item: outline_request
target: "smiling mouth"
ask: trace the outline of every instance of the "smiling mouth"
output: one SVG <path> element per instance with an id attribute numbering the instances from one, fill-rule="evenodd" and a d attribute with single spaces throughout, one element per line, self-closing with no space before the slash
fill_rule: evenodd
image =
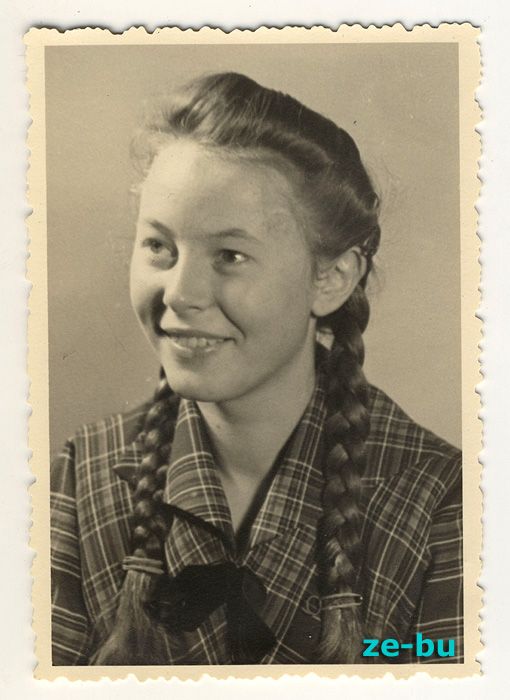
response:
<path id="1" fill-rule="evenodd" d="M 229 339 L 225 338 L 216 338 L 194 335 L 189 336 L 180 334 L 166 333 L 167 337 L 177 346 L 184 349 L 193 350 L 198 349 L 202 350 L 213 349 L 224 343 Z"/>
<path id="2" fill-rule="evenodd" d="M 177 357 L 184 359 L 196 358 L 217 351 L 231 340 L 231 338 L 213 334 L 206 331 L 182 328 L 163 327 L 159 326 L 156 329 L 156 333 L 160 336 L 168 339 L 173 350 Z"/>

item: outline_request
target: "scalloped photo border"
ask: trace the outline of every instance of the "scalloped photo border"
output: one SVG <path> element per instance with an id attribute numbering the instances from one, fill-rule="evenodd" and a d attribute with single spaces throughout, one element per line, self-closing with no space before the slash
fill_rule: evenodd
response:
<path id="1" fill-rule="evenodd" d="M 480 274 L 476 203 L 479 195 L 478 161 L 481 154 L 480 138 L 476 130 L 482 115 L 475 96 L 481 77 L 479 29 L 467 23 L 460 24 L 420 25 L 408 30 L 401 24 L 380 27 L 342 24 L 337 30 L 318 27 L 308 29 L 295 27 L 224 31 L 210 28 L 184 30 L 166 27 L 149 33 L 142 27 L 134 27 L 120 34 L 99 28 L 74 29 L 63 32 L 51 28 L 30 29 L 25 36 L 28 71 L 27 85 L 30 101 L 28 199 L 32 212 L 28 219 L 30 242 L 28 277 L 31 283 L 28 362 L 31 385 L 29 401 L 32 408 L 29 431 L 29 444 L 32 451 L 31 467 L 36 480 L 31 488 L 33 523 L 30 534 L 30 545 L 35 553 L 33 564 L 33 627 L 36 637 L 36 678 L 52 680 L 62 677 L 72 681 L 79 680 L 122 679 L 132 675 L 139 679 L 198 679 L 205 676 L 221 679 L 236 678 L 275 678 L 313 674 L 326 678 L 350 677 L 377 678 L 390 674 L 399 680 L 420 673 L 435 678 L 459 678 L 481 674 L 477 655 L 483 649 L 479 630 L 483 591 L 477 584 L 481 571 L 482 520 L 481 469 L 478 457 L 482 447 L 482 426 L 478 417 L 480 403 L 476 388 L 481 380 L 478 346 L 481 340 L 481 324 L 476 315 L 480 301 L 479 292 Z M 465 660 L 462 664 L 416 664 L 224 666 L 166 666 L 56 667 L 51 664 L 49 532 L 49 402 L 46 196 L 45 89 L 44 58 L 46 46 L 232 44 L 397 43 L 453 42 L 458 44 L 459 55 L 460 183 L 462 370 L 462 444 L 463 453 Z"/>

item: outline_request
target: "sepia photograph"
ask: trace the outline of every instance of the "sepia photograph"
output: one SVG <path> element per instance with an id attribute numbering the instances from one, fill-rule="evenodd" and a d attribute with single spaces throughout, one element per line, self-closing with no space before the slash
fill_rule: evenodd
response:
<path id="1" fill-rule="evenodd" d="M 75 667 L 102 667 L 102 675 L 122 678 L 122 669 L 168 668 L 167 676 L 194 677 L 192 668 L 225 667 L 226 675 L 242 668 L 336 668 L 368 675 L 402 666 L 408 676 L 417 665 L 436 666 L 435 675 L 473 673 L 480 644 L 477 629 L 479 598 L 475 583 L 479 552 L 479 439 L 473 381 L 477 341 L 472 304 L 476 296 L 476 87 L 479 71 L 475 28 L 456 25 L 456 32 L 425 27 L 420 34 L 346 28 L 345 34 L 319 30 L 275 30 L 265 33 L 147 34 L 141 29 L 116 37 L 106 32 L 32 30 L 27 36 L 32 97 L 33 259 L 42 283 L 34 285 L 41 353 L 36 362 L 35 447 L 37 567 L 35 616 L 48 632 L 38 636 L 38 657 L 45 677 L 91 678 Z"/>

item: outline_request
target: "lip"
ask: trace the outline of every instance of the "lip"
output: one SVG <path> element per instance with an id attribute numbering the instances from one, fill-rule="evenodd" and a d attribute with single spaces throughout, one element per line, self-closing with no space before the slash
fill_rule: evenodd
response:
<path id="1" fill-rule="evenodd" d="M 228 337 L 197 329 L 187 329 L 175 327 L 162 328 L 161 326 L 160 331 L 163 335 L 186 338 L 204 338 L 210 340 L 228 340 Z"/>

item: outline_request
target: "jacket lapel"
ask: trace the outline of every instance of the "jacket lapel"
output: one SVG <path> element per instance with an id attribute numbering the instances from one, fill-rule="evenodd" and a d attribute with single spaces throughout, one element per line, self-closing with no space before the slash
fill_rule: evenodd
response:
<path id="1" fill-rule="evenodd" d="M 164 502 L 207 523 L 217 529 L 231 544 L 234 540 L 234 536 L 230 511 L 218 473 L 203 420 L 196 403 L 186 400 L 181 400 L 163 498 Z"/>

